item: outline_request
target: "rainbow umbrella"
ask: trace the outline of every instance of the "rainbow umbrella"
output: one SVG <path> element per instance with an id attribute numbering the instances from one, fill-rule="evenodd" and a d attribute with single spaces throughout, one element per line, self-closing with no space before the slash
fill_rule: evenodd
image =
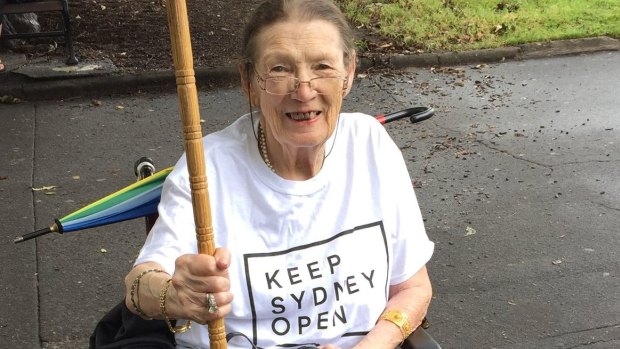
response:
<path id="1" fill-rule="evenodd" d="M 142 179 L 126 187 L 72 213 L 60 219 L 56 219 L 52 226 L 15 238 L 14 243 L 18 243 L 38 237 L 52 232 L 64 233 L 86 229 L 110 224 L 141 217 L 148 217 L 157 213 L 157 207 L 160 200 L 161 192 L 164 180 L 172 170 L 172 167 L 160 171 L 153 174 L 147 170 L 144 174 L 137 166 L 150 161 L 146 158 L 141 158 L 136 165 L 136 175 Z M 384 115 L 376 115 L 375 118 L 382 124 L 408 117 L 413 124 L 427 119 L 434 115 L 433 107 L 414 107 Z"/>
<path id="2" fill-rule="evenodd" d="M 55 220 L 55 224 L 51 226 L 16 238 L 13 242 L 18 243 L 53 232 L 64 233 L 106 225 L 149 215 L 157 212 L 157 206 L 160 200 L 161 192 L 164 180 L 172 170 L 171 167 L 155 173 L 103 198 L 96 201 L 60 219 Z"/>

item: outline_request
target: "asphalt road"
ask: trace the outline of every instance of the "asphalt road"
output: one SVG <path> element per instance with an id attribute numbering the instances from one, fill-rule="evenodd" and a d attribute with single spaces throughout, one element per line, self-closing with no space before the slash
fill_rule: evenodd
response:
<path id="1" fill-rule="evenodd" d="M 386 126 L 405 155 L 431 239 L 436 242 L 436 251 L 429 267 L 434 286 L 434 298 L 430 311 L 431 332 L 444 348 L 569 348 L 608 349 L 620 347 L 620 182 L 617 174 L 620 169 L 620 52 L 605 53 L 461 67 L 359 76 L 344 109 L 377 114 L 417 105 L 434 105 L 437 116 L 416 126 L 404 120 Z M 138 220 L 66 235 L 50 235 L 18 245 L 11 243 L 15 236 L 50 225 L 56 219 L 134 181 L 132 163 L 141 156 L 151 156 L 161 168 L 174 164 L 183 149 L 175 95 L 136 94 L 126 97 L 101 97 L 97 103 L 82 99 L 0 105 L 0 237 L 2 301 L 0 305 L 0 348 L 84 348 L 97 320 L 123 297 L 123 279 L 144 238 L 143 225 Z M 224 127 L 249 108 L 237 88 L 200 92 L 200 107 L 206 133 Z"/>

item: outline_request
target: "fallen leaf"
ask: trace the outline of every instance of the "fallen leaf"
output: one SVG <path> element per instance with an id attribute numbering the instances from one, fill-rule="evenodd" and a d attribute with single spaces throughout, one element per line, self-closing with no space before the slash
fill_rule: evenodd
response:
<path id="1" fill-rule="evenodd" d="M 556 261 L 552 261 L 553 266 L 554 265 L 558 265 L 562 263 L 562 260 L 554 260 Z"/>
<path id="2" fill-rule="evenodd" d="M 465 236 L 468 236 L 476 234 L 477 232 L 474 228 L 470 227 L 466 227 L 466 232 Z"/>
<path id="3" fill-rule="evenodd" d="M 96 70 L 101 69 L 101 65 L 93 64 L 87 64 L 89 65 L 77 66 L 72 66 L 54 67 L 53 66 L 52 71 L 59 72 L 77 72 L 92 71 Z"/>
<path id="4" fill-rule="evenodd" d="M 48 191 L 48 192 L 43 193 L 46 195 L 56 195 L 56 192 L 52 192 Z"/>
<path id="5" fill-rule="evenodd" d="M 103 253 L 107 253 L 108 252 L 105 248 L 101 248 L 100 252 Z"/>
<path id="6" fill-rule="evenodd" d="M 74 176 L 72 176 L 72 179 L 77 180 L 81 179 L 80 178 L 80 176 L 78 175 Z"/>
<path id="7" fill-rule="evenodd" d="M 513 306 L 518 305 L 512 301 L 508 301 L 508 304 Z"/>
<path id="8" fill-rule="evenodd" d="M 120 110 L 124 109 L 124 106 L 119 105 L 115 107 L 117 108 L 116 109 Z"/>
<path id="9" fill-rule="evenodd" d="M 4 96 L 0 96 L 0 103 L 13 104 L 17 104 L 21 102 L 22 101 L 18 98 L 12 96 L 6 95 L 2 95 Z"/>
<path id="10" fill-rule="evenodd" d="M 32 191 L 45 191 L 52 190 L 59 187 L 52 185 L 50 186 L 45 186 L 37 188 L 32 187 Z"/>

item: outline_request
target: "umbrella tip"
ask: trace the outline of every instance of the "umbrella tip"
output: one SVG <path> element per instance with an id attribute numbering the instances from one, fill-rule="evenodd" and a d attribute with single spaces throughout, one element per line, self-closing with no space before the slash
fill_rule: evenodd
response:
<path id="1" fill-rule="evenodd" d="M 16 244 L 24 241 L 24 237 L 22 236 L 18 236 L 20 237 L 17 237 L 12 241 Z"/>

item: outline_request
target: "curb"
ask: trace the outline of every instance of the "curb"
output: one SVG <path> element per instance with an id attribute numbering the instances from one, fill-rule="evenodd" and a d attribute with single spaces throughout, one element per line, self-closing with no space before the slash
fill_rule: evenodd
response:
<path id="1" fill-rule="evenodd" d="M 115 95 L 134 92 L 156 92 L 166 90 L 175 91 L 175 77 L 173 71 L 152 71 L 143 73 L 129 74 L 113 74 L 100 76 L 82 77 L 71 77 L 60 79 L 32 79 L 24 77 L 17 78 L 0 86 L 0 96 L 9 96 L 29 101 L 48 100 L 107 95 Z M 210 88 L 238 84 L 238 74 L 235 68 L 217 68 L 213 69 L 203 68 L 195 69 L 196 86 Z"/>
<path id="2" fill-rule="evenodd" d="M 604 51 L 620 51 L 620 40 L 603 36 L 590 38 L 562 40 L 542 43 L 535 43 L 509 47 L 460 52 L 427 53 L 407 55 L 396 55 L 376 59 L 365 57 L 360 58 L 358 70 L 366 70 L 372 68 L 393 68 L 398 69 L 435 66 L 445 66 L 481 63 L 495 63 L 510 60 L 520 60 L 589 53 Z M 0 87 L 0 96 L 10 96 L 31 101 L 107 95 L 114 95 L 139 91 L 172 91 L 176 88 L 173 71 L 155 71 L 135 74 L 113 74 L 104 76 L 43 80 L 24 78 L 4 78 Z M 199 68 L 195 69 L 196 85 L 203 88 L 213 88 L 239 85 L 239 79 L 237 69 L 233 67 Z"/>
<path id="3" fill-rule="evenodd" d="M 389 58 L 389 63 L 392 67 L 400 69 L 410 67 L 446 66 L 479 63 L 486 63 L 501 62 L 507 60 L 519 60 L 534 59 L 557 56 L 570 55 L 589 53 L 604 51 L 615 51 L 620 50 L 620 40 L 604 36 L 590 38 L 562 40 L 540 43 L 525 44 L 517 46 L 492 49 L 485 49 L 473 51 L 458 52 L 433 53 L 413 55 L 397 55 Z"/>

